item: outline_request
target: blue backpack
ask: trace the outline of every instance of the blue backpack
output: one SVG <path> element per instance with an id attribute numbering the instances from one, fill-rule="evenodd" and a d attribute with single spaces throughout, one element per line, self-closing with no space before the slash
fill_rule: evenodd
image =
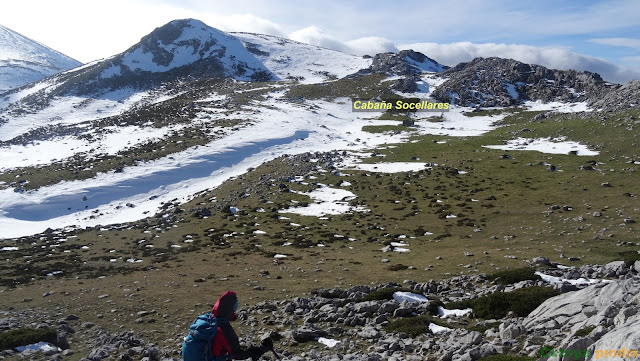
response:
<path id="1" fill-rule="evenodd" d="M 211 313 L 207 313 L 198 317 L 190 326 L 188 335 L 184 339 L 182 346 L 182 355 L 184 361 L 208 361 L 226 360 L 230 359 L 226 356 L 215 358 L 212 352 L 212 342 L 217 331 L 218 327 L 218 320 Z"/>

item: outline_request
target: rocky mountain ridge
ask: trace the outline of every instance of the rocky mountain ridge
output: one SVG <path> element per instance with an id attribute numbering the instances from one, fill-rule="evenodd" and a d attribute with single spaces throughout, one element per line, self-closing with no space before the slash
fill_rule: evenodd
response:
<path id="1" fill-rule="evenodd" d="M 467 63 L 461 63 L 443 72 L 441 76 L 447 79 L 432 95 L 438 100 L 463 106 L 482 107 L 501 107 L 516 106 L 527 100 L 547 102 L 565 102 L 588 101 L 596 99 L 604 93 L 617 88 L 617 86 L 606 82 L 596 73 L 567 70 L 554 70 L 533 64 L 526 64 L 512 59 L 492 58 L 477 58 Z"/>

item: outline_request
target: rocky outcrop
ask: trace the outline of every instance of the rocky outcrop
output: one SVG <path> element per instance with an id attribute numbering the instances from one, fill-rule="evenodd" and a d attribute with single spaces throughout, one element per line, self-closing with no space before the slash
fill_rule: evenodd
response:
<path id="1" fill-rule="evenodd" d="M 389 88 L 401 92 L 410 93 L 418 90 L 417 81 L 419 80 L 418 76 L 425 72 L 434 72 L 438 73 L 450 68 L 443 65 L 421 53 L 410 50 L 404 50 L 397 53 L 382 53 L 378 54 L 373 57 L 371 66 L 361 70 L 354 74 L 347 76 L 349 78 L 370 74 L 380 74 L 388 76 L 402 76 L 402 78 L 392 80 Z"/>
<path id="2" fill-rule="evenodd" d="M 461 63 L 441 74 L 448 79 L 434 91 L 432 96 L 440 101 L 453 103 L 464 106 L 479 106 L 486 107 L 518 105 L 527 100 L 539 100 L 544 102 L 559 101 L 564 102 L 587 101 L 598 97 L 610 90 L 613 85 L 607 83 L 596 73 L 567 70 L 552 70 L 539 65 L 527 64 L 511 59 L 493 58 L 477 58 L 467 63 Z"/>
<path id="3" fill-rule="evenodd" d="M 633 108 L 637 109 L 640 108 L 640 80 L 632 80 L 621 86 L 616 86 L 601 97 L 592 99 L 589 105 L 595 110 L 614 111 L 618 111 Z"/>
<path id="4" fill-rule="evenodd" d="M 372 65 L 367 70 L 371 73 L 375 73 L 391 75 L 396 75 L 413 76 L 422 74 L 422 72 L 441 72 L 448 68 L 440 64 L 434 60 L 421 53 L 410 50 L 404 50 L 397 53 L 382 53 L 378 54 L 373 57 Z"/>
<path id="5" fill-rule="evenodd" d="M 581 352 L 588 356 L 587 360 L 596 359 L 596 352 L 604 350 L 640 350 L 640 340 L 637 336 L 640 332 L 640 296 L 638 292 L 640 288 L 640 277 L 629 274 L 626 278 L 610 282 L 593 285 L 581 290 L 564 294 L 547 300 L 525 318 L 523 324 L 531 336 L 546 337 L 552 336 L 549 341 L 556 342 L 556 348 L 577 353 Z M 549 360 L 560 360 L 562 355 L 550 355 Z"/>

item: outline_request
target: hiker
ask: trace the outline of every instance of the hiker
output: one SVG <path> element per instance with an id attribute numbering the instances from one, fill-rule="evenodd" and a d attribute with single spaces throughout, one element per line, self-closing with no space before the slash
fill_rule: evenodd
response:
<path id="1" fill-rule="evenodd" d="M 249 358 L 255 361 L 259 359 L 264 353 L 270 350 L 273 351 L 273 341 L 268 337 L 262 340 L 260 346 L 251 346 L 247 348 L 241 347 L 237 336 L 230 323 L 236 320 L 236 316 L 235 312 L 238 306 L 238 299 L 236 293 L 232 291 L 227 291 L 214 305 L 211 313 L 198 317 L 190 329 L 190 335 L 187 336 L 183 345 L 183 357 L 184 361 L 206 360 L 229 360 L 236 359 L 241 360 Z M 210 348 L 198 346 L 202 341 L 197 340 L 206 340 L 206 344 L 210 343 Z M 204 350 L 208 353 L 204 354 Z"/>

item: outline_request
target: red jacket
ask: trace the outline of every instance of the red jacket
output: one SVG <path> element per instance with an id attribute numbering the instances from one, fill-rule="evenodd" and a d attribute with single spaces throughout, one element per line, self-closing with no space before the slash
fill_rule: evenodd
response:
<path id="1" fill-rule="evenodd" d="M 257 360 L 264 352 L 261 347 L 251 347 L 244 349 L 240 346 L 239 340 L 230 323 L 230 322 L 235 321 L 237 317 L 235 313 L 238 301 L 236 293 L 232 291 L 227 291 L 214 305 L 211 313 L 218 319 L 218 329 L 211 344 L 213 356 L 216 357 L 227 356 L 228 359 L 245 359 L 250 357 Z"/>

